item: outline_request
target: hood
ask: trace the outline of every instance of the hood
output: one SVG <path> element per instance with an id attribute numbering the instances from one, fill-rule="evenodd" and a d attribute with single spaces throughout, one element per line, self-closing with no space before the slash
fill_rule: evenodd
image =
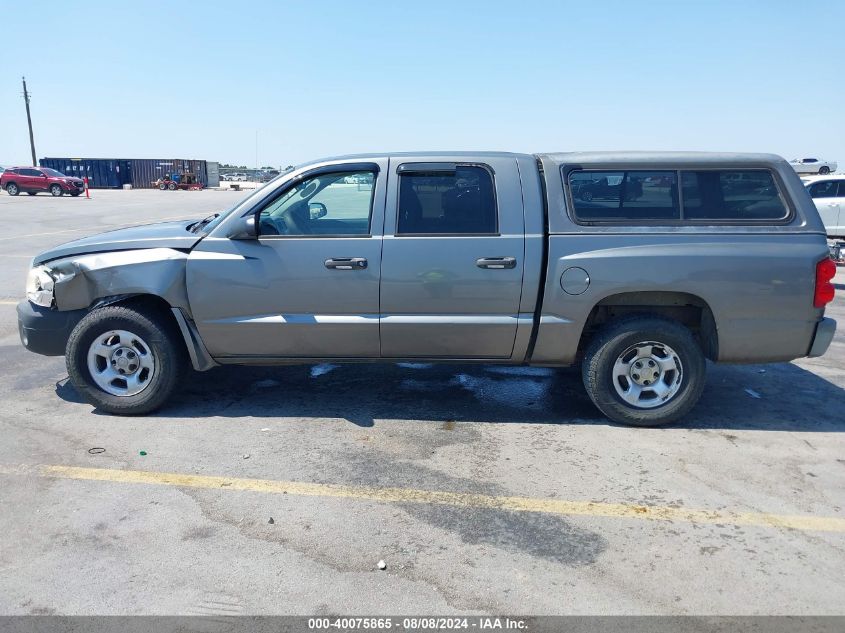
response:
<path id="1" fill-rule="evenodd" d="M 203 234 L 193 234 L 186 229 L 197 220 L 181 220 L 181 221 L 150 224 L 114 230 L 62 244 L 39 254 L 33 260 L 34 265 L 66 257 L 100 252 L 157 248 L 167 248 L 189 250 L 202 238 Z"/>

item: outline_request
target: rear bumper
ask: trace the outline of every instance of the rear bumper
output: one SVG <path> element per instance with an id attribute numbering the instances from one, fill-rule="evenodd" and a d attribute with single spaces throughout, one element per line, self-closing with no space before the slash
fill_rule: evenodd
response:
<path id="1" fill-rule="evenodd" d="M 832 319 L 825 317 L 818 322 L 809 353 L 806 355 L 809 357 L 820 357 L 826 352 L 830 345 L 834 336 L 836 329 L 836 322 Z"/>
<path id="2" fill-rule="evenodd" d="M 37 306 L 25 300 L 18 303 L 17 310 L 19 332 L 22 343 L 29 351 L 48 356 L 59 356 L 64 355 L 67 341 L 73 329 L 85 314 L 87 310 L 59 311 Z"/>

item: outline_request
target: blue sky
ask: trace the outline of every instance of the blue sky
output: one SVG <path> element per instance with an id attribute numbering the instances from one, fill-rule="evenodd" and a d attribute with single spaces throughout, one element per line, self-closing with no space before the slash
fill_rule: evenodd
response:
<path id="1" fill-rule="evenodd" d="M 533 152 L 614 149 L 769 151 L 786 156 L 813 155 L 845 161 L 845 83 L 843 76 L 845 2 L 806 3 L 793 0 L 509 2 L 492 1 L 342 2 L 96 2 L 14 3 L 15 28 L 4 27 L 0 47 L 4 80 L 0 84 L 0 164 L 29 163 L 29 147 L 19 76 L 26 75 L 31 90 L 37 156 L 199 158 L 253 166 L 257 131 L 259 163 L 282 166 L 322 156 L 356 152 L 429 149 L 483 149 Z"/>

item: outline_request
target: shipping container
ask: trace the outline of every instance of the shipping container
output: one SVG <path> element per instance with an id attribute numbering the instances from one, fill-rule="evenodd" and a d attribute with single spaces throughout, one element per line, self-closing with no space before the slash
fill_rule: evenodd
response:
<path id="1" fill-rule="evenodd" d="M 199 182 L 207 187 L 208 181 L 206 161 L 202 160 L 168 159 L 130 159 L 131 169 L 131 181 L 134 188 L 153 188 L 153 183 L 158 180 L 169 176 L 193 173 Z"/>
<path id="2" fill-rule="evenodd" d="M 41 158 L 39 164 L 43 167 L 52 168 L 69 176 L 88 177 L 90 188 L 120 188 L 127 184 L 131 184 L 133 188 L 153 188 L 153 182 L 163 177 L 193 173 L 199 182 L 208 187 L 208 174 L 206 160 L 176 159 L 123 159 L 83 158 Z"/>
<path id="3" fill-rule="evenodd" d="M 50 168 L 69 176 L 88 178 L 90 188 L 121 188 L 123 184 L 131 183 L 131 167 L 128 160 L 122 159 L 97 159 L 75 158 L 42 158 L 39 162 L 40 166 Z"/>
<path id="4" fill-rule="evenodd" d="M 219 162 L 206 161 L 207 178 L 206 187 L 220 187 L 220 183 Z"/>

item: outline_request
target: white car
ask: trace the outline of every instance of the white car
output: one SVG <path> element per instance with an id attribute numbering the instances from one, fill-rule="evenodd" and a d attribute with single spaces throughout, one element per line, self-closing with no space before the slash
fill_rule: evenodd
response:
<path id="1" fill-rule="evenodd" d="M 826 228 L 829 237 L 845 238 L 845 175 L 818 177 L 805 180 L 805 187 L 812 198 Z"/>
<path id="2" fill-rule="evenodd" d="M 789 163 L 798 174 L 816 174 L 825 175 L 836 171 L 838 164 L 834 161 L 827 161 L 816 158 L 804 158 L 800 159 L 794 159 Z"/>

